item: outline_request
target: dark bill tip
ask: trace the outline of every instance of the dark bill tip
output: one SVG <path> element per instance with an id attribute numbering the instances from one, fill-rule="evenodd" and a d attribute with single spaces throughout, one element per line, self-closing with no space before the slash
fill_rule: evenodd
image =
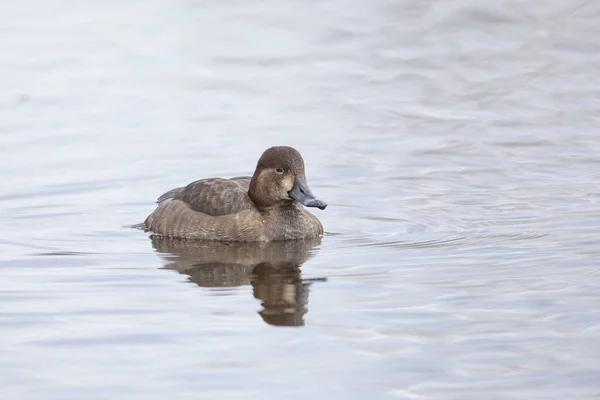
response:
<path id="1" fill-rule="evenodd" d="M 316 200 L 311 201 L 307 204 L 304 204 L 308 207 L 315 207 L 320 209 L 323 210 L 327 207 L 327 205 L 324 201 L 315 199 Z"/>

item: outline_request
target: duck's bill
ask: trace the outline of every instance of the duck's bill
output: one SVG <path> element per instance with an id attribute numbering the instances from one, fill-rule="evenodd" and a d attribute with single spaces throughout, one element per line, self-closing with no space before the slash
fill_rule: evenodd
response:
<path id="1" fill-rule="evenodd" d="M 316 207 L 323 210 L 328 206 L 324 201 L 316 199 L 312 193 L 304 179 L 295 179 L 294 185 L 291 191 L 288 193 L 290 197 L 296 200 L 302 204 L 307 207 Z"/>

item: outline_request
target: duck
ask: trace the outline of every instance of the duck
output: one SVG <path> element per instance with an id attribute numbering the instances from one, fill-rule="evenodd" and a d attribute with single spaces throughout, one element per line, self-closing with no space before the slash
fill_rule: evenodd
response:
<path id="1" fill-rule="evenodd" d="M 317 238 L 323 236 L 323 226 L 317 217 L 303 207 L 312 207 L 323 210 L 328 206 L 325 202 L 316 198 L 310 189 L 306 180 L 304 161 L 298 150 L 288 146 L 273 146 L 264 151 L 258 161 L 253 175 L 229 178 L 209 178 L 197 180 L 185 186 L 169 190 L 158 198 L 156 208 L 146 219 L 142 225 L 144 230 L 160 237 L 199 240 L 213 240 L 227 242 L 263 242 Z"/>

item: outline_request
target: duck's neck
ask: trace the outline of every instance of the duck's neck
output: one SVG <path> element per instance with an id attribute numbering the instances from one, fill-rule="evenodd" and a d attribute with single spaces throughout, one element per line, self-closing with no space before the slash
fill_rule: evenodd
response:
<path id="1" fill-rule="evenodd" d="M 301 239 L 309 237 L 318 237 L 322 232 L 322 227 L 318 220 L 304 209 L 296 200 L 283 205 L 279 205 L 270 207 L 261 211 L 265 231 L 271 240 L 288 240 Z"/>
<path id="2" fill-rule="evenodd" d="M 287 217 L 292 217 L 299 214 L 298 213 L 302 211 L 302 208 L 298 202 L 294 200 L 290 201 L 282 202 L 266 207 L 259 207 L 259 211 L 264 215 L 282 216 Z"/>

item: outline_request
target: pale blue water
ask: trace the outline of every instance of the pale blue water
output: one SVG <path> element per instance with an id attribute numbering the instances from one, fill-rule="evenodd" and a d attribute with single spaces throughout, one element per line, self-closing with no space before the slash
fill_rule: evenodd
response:
<path id="1" fill-rule="evenodd" d="M 530 2 L 417 1 L 225 2 L 143 0 L 132 2 L 102 1 L 30 0 L 0 4 L 0 399 L 252 399 L 256 398 L 399 399 L 597 399 L 600 395 L 600 137 L 600 6 L 595 2 L 576 4 L 537 0 Z M 142 221 L 154 208 L 154 199 L 167 190 L 203 177 L 250 174 L 263 149 L 275 144 L 293 145 L 304 154 L 310 186 L 330 207 L 315 211 L 329 232 L 315 248 L 207 249 L 153 243 L 145 233 L 126 227 Z"/>

